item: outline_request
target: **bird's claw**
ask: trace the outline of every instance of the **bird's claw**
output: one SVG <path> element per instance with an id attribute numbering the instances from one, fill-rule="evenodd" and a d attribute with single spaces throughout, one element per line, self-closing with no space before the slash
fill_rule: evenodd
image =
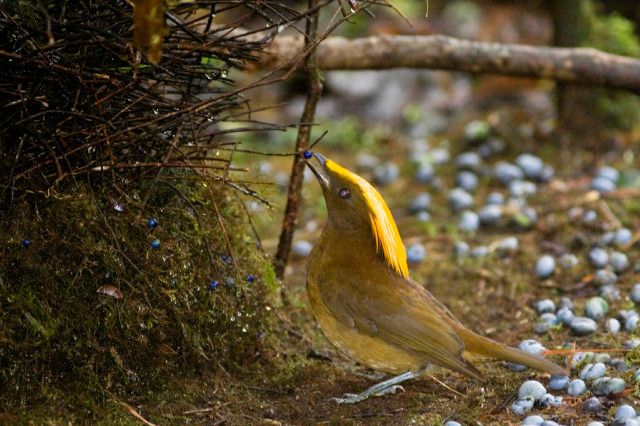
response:
<path id="1" fill-rule="evenodd" d="M 332 398 L 332 401 L 338 404 L 351 404 L 359 402 L 365 399 L 366 399 L 366 397 L 362 397 L 361 394 L 346 393 L 340 398 L 336 397 Z"/>
<path id="2" fill-rule="evenodd" d="M 404 387 L 400 385 L 393 385 L 378 392 L 372 395 L 377 397 L 386 395 L 391 394 L 395 395 L 397 391 L 402 391 L 404 394 L 405 390 Z"/>

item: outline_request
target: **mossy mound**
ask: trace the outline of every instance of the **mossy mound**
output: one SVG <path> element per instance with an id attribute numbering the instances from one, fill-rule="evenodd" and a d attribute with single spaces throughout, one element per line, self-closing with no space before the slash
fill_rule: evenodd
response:
<path id="1" fill-rule="evenodd" d="M 170 184 L 154 181 L 141 183 L 134 189 L 93 192 L 88 184 L 77 183 L 65 192 L 36 201 L 22 202 L 0 217 L 0 407 L 25 407 L 77 393 L 83 405 L 110 395 L 141 394 L 161 387 L 175 376 L 205 368 L 233 368 L 254 358 L 260 349 L 262 332 L 268 327 L 264 301 L 275 284 L 271 268 L 247 232 L 244 214 L 217 183 Z M 150 217 L 156 218 L 159 224 L 155 229 L 147 225 Z M 159 248 L 151 248 L 154 238 L 160 242 Z M 214 280 L 220 284 L 215 288 L 209 284 Z"/>

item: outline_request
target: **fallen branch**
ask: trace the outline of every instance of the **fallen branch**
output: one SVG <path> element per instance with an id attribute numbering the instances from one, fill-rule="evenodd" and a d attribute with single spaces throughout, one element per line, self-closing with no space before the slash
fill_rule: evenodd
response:
<path id="1" fill-rule="evenodd" d="M 424 36 L 375 36 L 350 40 L 342 37 L 329 37 L 317 46 L 317 65 L 324 70 L 375 70 L 401 68 L 437 69 L 475 73 L 490 73 L 548 79 L 580 85 L 602 86 L 627 90 L 640 94 L 640 60 L 606 53 L 590 48 L 562 48 L 482 42 L 463 40 L 440 35 Z M 275 37 L 262 57 L 260 67 L 272 69 L 288 67 L 291 62 L 305 48 L 303 37 L 291 36 Z"/>

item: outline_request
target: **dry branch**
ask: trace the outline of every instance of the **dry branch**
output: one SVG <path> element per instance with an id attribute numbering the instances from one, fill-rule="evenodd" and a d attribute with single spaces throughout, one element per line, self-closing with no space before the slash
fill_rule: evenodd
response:
<path id="1" fill-rule="evenodd" d="M 606 53 L 590 48 L 561 48 L 469 41 L 438 35 L 424 36 L 375 36 L 350 40 L 342 37 L 330 37 L 320 43 L 317 49 L 318 66 L 325 70 L 349 70 L 405 68 L 437 69 L 475 73 L 491 73 L 549 79 L 581 85 L 605 86 L 640 93 L 640 60 Z M 304 49 L 302 37 L 290 36 L 275 37 L 262 59 L 261 67 L 272 68 L 284 67 Z"/>

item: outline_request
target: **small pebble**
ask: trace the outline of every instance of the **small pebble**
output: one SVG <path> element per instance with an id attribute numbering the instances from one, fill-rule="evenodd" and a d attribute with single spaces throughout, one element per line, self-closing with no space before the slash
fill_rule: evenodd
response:
<path id="1" fill-rule="evenodd" d="M 617 334 L 620 330 L 621 329 L 621 325 L 619 321 L 615 318 L 609 318 L 607 321 L 607 328 L 611 334 Z"/>
<path id="2" fill-rule="evenodd" d="M 578 265 L 579 262 L 578 257 L 571 253 L 565 253 L 560 257 L 559 262 L 561 267 L 566 270 L 571 269 Z"/>
<path id="3" fill-rule="evenodd" d="M 473 197 L 467 192 L 461 188 L 455 188 L 449 191 L 448 197 L 448 201 L 451 208 L 455 211 L 459 211 L 471 208 L 473 204 Z"/>
<path id="4" fill-rule="evenodd" d="M 606 368 L 605 364 L 601 362 L 591 363 L 585 365 L 579 375 L 580 379 L 588 381 L 597 379 L 604 376 L 606 372 Z"/>
<path id="5" fill-rule="evenodd" d="M 456 185 L 462 188 L 468 192 L 473 192 L 477 189 L 478 185 L 478 177 L 473 173 L 469 171 L 461 171 L 456 177 Z"/>
<path id="6" fill-rule="evenodd" d="M 522 170 L 518 167 L 512 164 L 507 162 L 501 161 L 496 164 L 493 170 L 494 177 L 498 179 L 503 185 L 507 185 L 511 182 L 515 180 L 520 180 L 524 178 L 524 174 Z"/>
<path id="7" fill-rule="evenodd" d="M 480 220 L 477 214 L 470 210 L 464 210 L 460 215 L 458 226 L 459 229 L 465 232 L 474 232 L 478 230 L 480 224 Z"/>
<path id="8" fill-rule="evenodd" d="M 487 205 L 503 205 L 505 200 L 503 194 L 499 192 L 491 192 L 487 197 L 485 201 L 486 206 Z"/>
<path id="9" fill-rule="evenodd" d="M 630 298 L 634 303 L 639 304 L 640 304 L 640 283 L 635 283 L 637 284 L 634 284 L 630 293 Z"/>
<path id="10" fill-rule="evenodd" d="M 561 376 L 551 376 L 550 380 L 549 381 L 549 388 L 553 390 L 561 390 L 567 387 L 569 383 L 569 376 L 563 375 Z"/>
<path id="11" fill-rule="evenodd" d="M 530 411 L 533 408 L 534 402 L 533 398 L 530 397 L 526 399 L 520 399 L 516 401 L 511 405 L 511 409 L 513 413 L 519 415 L 523 415 Z"/>
<path id="12" fill-rule="evenodd" d="M 586 385 L 584 381 L 580 379 L 572 379 L 568 386 L 568 395 L 576 397 L 582 395 L 586 390 L 587 389 Z"/>
<path id="13" fill-rule="evenodd" d="M 419 192 L 416 196 L 412 198 L 409 204 L 409 211 L 414 214 L 423 211 L 429 210 L 431 206 L 432 198 L 430 194 L 426 192 Z"/>
<path id="14" fill-rule="evenodd" d="M 601 403 L 597 397 L 592 397 L 584 401 L 582 407 L 583 411 L 591 412 L 595 412 L 599 411 L 602 407 Z"/>
<path id="15" fill-rule="evenodd" d="M 535 272 L 538 277 L 542 279 L 548 278 L 554 273 L 555 267 L 555 261 L 553 257 L 549 255 L 544 255 L 539 258 L 535 266 Z"/>
<path id="16" fill-rule="evenodd" d="M 632 232 L 629 229 L 625 228 L 620 228 L 615 231 L 614 236 L 614 244 L 619 247 L 628 245 L 632 240 L 633 238 Z"/>
<path id="17" fill-rule="evenodd" d="M 425 258 L 426 254 L 425 246 L 419 243 L 415 243 L 408 247 L 407 252 L 407 262 L 411 264 L 416 264 L 421 262 Z"/>
<path id="18" fill-rule="evenodd" d="M 150 244 L 151 248 L 155 250 L 160 248 L 160 240 L 158 239 L 153 239 Z"/>
<path id="19" fill-rule="evenodd" d="M 634 408 L 627 404 L 623 404 L 617 408 L 614 417 L 614 419 L 618 420 L 622 420 L 632 418 L 636 416 L 636 412 Z"/>
<path id="20" fill-rule="evenodd" d="M 575 316 L 573 312 L 568 308 L 566 307 L 562 307 L 564 308 L 560 308 L 556 313 L 556 316 L 565 326 L 570 327 L 571 323 L 573 320 Z"/>
<path id="21" fill-rule="evenodd" d="M 533 415 L 525 418 L 521 424 L 523 426 L 537 426 L 544 422 L 544 418 L 538 415 Z"/>
<path id="22" fill-rule="evenodd" d="M 617 394 L 621 392 L 625 389 L 626 385 L 623 379 L 617 378 L 606 377 L 602 377 L 595 380 L 592 384 L 591 389 L 594 395 L 599 396 L 605 396 L 610 395 Z"/>
<path id="23" fill-rule="evenodd" d="M 600 193 L 607 193 L 613 191 L 616 187 L 615 183 L 609 180 L 604 178 L 597 177 L 592 180 L 590 187 L 591 189 L 596 191 Z"/>
<path id="24" fill-rule="evenodd" d="M 294 243 L 292 249 L 294 254 L 299 257 L 304 258 L 309 256 L 313 248 L 313 244 L 305 240 L 299 240 L 295 242 Z"/>
<path id="25" fill-rule="evenodd" d="M 490 204 L 484 206 L 479 209 L 478 214 L 480 221 L 483 225 L 496 225 L 500 220 L 502 216 L 502 207 L 499 205 Z"/>
<path id="26" fill-rule="evenodd" d="M 613 270 L 618 274 L 624 272 L 629 266 L 629 261 L 627 256 L 623 253 L 615 251 L 610 256 L 609 262 Z"/>
<path id="27" fill-rule="evenodd" d="M 555 311 L 555 304 L 552 300 L 548 299 L 541 299 L 543 300 L 536 301 L 534 304 L 534 308 L 536 311 L 538 315 Z"/>
<path id="28" fill-rule="evenodd" d="M 575 317 L 572 321 L 570 326 L 572 330 L 576 335 L 583 336 L 591 334 L 595 332 L 597 328 L 597 325 L 595 321 L 589 318 L 583 317 Z"/>
<path id="29" fill-rule="evenodd" d="M 609 261 L 609 257 L 606 251 L 600 247 L 596 247 L 591 249 L 588 253 L 588 259 L 592 266 L 600 269 L 606 267 Z"/>
<path id="30" fill-rule="evenodd" d="M 604 317 L 609 310 L 609 306 L 606 300 L 601 297 L 592 297 L 586 302 L 585 309 L 585 316 L 595 321 L 599 320 Z"/>

